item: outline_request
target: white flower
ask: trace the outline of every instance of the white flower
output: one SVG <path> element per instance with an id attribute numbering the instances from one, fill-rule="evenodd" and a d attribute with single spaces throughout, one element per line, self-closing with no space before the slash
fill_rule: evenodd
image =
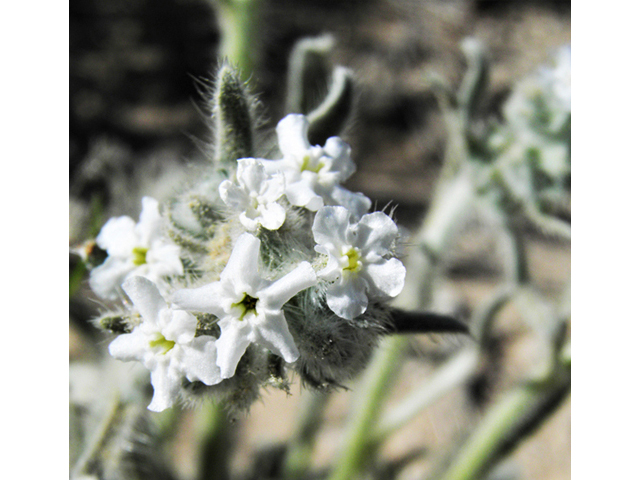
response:
<path id="1" fill-rule="evenodd" d="M 567 111 L 571 112 L 571 45 L 566 45 L 557 51 L 554 61 L 554 68 L 550 68 L 546 67 L 541 70 L 541 77 L 543 82 L 545 82 L 561 108 Z"/>
<path id="2" fill-rule="evenodd" d="M 209 313 L 218 317 L 221 335 L 216 344 L 218 353 L 217 362 L 223 378 L 229 378 L 233 376 L 239 361 L 250 343 L 256 343 L 279 355 L 287 362 L 294 362 L 300 355 L 289 330 L 281 307 L 296 294 L 316 283 L 316 275 L 309 262 L 302 262 L 292 271 L 276 281 L 270 281 L 261 277 L 258 271 L 260 262 L 260 241 L 251 234 L 244 233 L 238 239 L 219 281 L 194 289 L 185 289 L 175 292 L 172 300 L 180 307 L 189 310 Z"/>
<path id="3" fill-rule="evenodd" d="M 153 411 L 161 411 L 173 405 L 179 395 L 180 386 L 184 377 L 191 381 L 200 381 L 207 385 L 213 385 L 222 381 L 216 362 L 215 338 L 204 335 L 195 337 L 197 320 L 194 316 L 187 312 L 168 305 L 154 284 L 143 277 L 130 277 L 122 286 L 143 318 L 142 323 L 134 328 L 131 333 L 118 336 L 109 346 L 109 351 L 112 356 L 123 361 L 140 361 L 151 373 L 151 382 L 154 388 L 154 393 L 152 401 L 148 408 Z"/>
<path id="4" fill-rule="evenodd" d="M 365 215 L 356 223 L 350 223 L 350 212 L 342 207 L 323 207 L 317 213 L 312 227 L 314 238 L 317 243 L 315 250 L 319 253 L 327 256 L 327 265 L 318 273 L 318 277 L 332 282 L 327 288 L 327 303 L 330 309 L 340 317 L 351 320 L 365 312 L 370 299 L 387 299 L 398 295 L 403 288 L 406 270 L 401 261 L 392 257 L 391 248 L 398 236 L 398 228 L 392 219 L 381 211 Z"/>
<path id="5" fill-rule="evenodd" d="M 219 187 L 220 196 L 227 205 L 235 210 L 240 211 L 239 219 L 246 229 L 253 232 L 260 226 L 270 230 L 277 230 L 284 222 L 286 215 L 285 208 L 276 201 L 284 194 L 285 179 L 282 174 L 267 175 L 264 167 L 258 160 L 251 158 L 238 159 L 237 178 L 237 185 L 228 180 L 223 181 Z"/>
<path id="6" fill-rule="evenodd" d="M 307 208 L 312 211 L 316 211 L 325 204 L 344 206 L 359 217 L 368 211 L 372 202 L 361 193 L 353 193 L 339 185 L 351 176 L 355 171 L 355 165 L 350 157 L 350 147 L 338 137 L 330 137 L 323 146 L 310 146 L 307 133 L 309 124 L 305 116 L 300 114 L 289 114 L 279 122 L 276 129 L 280 149 L 284 159 L 272 161 L 263 160 L 268 173 L 279 171 L 284 173 L 286 180 L 286 195 L 289 202 L 293 205 Z"/>
<path id="7" fill-rule="evenodd" d="M 104 263 L 91 271 L 90 286 L 101 298 L 114 299 L 118 298 L 119 289 L 124 280 L 130 276 L 142 276 L 161 286 L 163 285 L 163 276 L 183 275 L 183 267 L 180 257 L 180 249 L 163 236 L 163 224 L 158 208 L 158 201 L 146 196 L 142 200 L 142 211 L 137 225 L 129 216 L 113 217 L 103 227 L 96 240 L 97 245 L 107 252 L 108 256 Z"/>

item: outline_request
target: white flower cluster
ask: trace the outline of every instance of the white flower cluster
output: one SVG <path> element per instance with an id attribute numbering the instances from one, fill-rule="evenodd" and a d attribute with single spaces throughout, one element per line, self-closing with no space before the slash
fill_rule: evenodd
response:
<path id="1" fill-rule="evenodd" d="M 141 361 L 149 370 L 155 393 L 149 409 L 160 411 L 179 400 L 182 379 L 210 386 L 234 377 L 241 359 L 251 344 L 262 347 L 291 365 L 302 355 L 292 334 L 287 304 L 303 291 L 310 289 L 319 301 L 296 309 L 315 308 L 314 313 L 300 311 L 300 319 L 316 318 L 327 309 L 345 322 L 357 322 L 359 317 L 400 293 L 404 283 L 405 268 L 395 256 L 398 229 L 392 218 L 381 212 L 367 213 L 372 203 L 364 194 L 351 192 L 341 185 L 355 170 L 348 145 L 337 137 L 330 137 L 323 147 L 310 145 L 307 136 L 308 122 L 305 116 L 292 114 L 281 120 L 277 127 L 278 142 L 283 158 L 278 160 L 239 158 L 234 179 L 220 182 L 219 196 L 230 216 L 225 221 L 236 226 L 231 254 L 216 282 L 184 277 L 180 247 L 167 239 L 156 201 L 145 197 L 140 221 L 136 226 L 128 216 L 112 219 L 104 227 L 97 239 L 98 246 L 108 251 L 106 261 L 91 272 L 91 287 L 104 298 L 115 298 L 120 288 L 128 295 L 141 318 L 128 333 L 124 333 L 111 343 L 109 351 L 117 359 Z M 310 221 L 295 223 L 286 235 L 296 235 L 296 245 L 309 245 L 286 263 L 268 256 L 270 235 L 285 229 L 290 214 L 297 218 L 305 214 Z M 198 315 L 214 317 L 220 336 L 198 333 Z M 169 291 L 166 277 L 172 277 L 173 292 Z M 288 254 L 285 244 L 283 256 Z"/>
<path id="2" fill-rule="evenodd" d="M 123 281 L 133 276 L 142 276 L 157 284 L 162 291 L 167 291 L 166 277 L 183 275 L 183 265 L 180 258 L 180 248 L 165 237 L 164 225 L 157 200 L 145 196 L 142 200 L 142 210 L 138 224 L 128 216 L 112 218 L 104 225 L 96 239 L 96 244 L 109 255 L 104 263 L 91 271 L 90 286 L 100 297 L 110 300 L 117 300 Z"/>
<path id="3" fill-rule="evenodd" d="M 552 184 L 559 189 L 570 172 L 571 75 L 571 52 L 569 45 L 559 50 L 554 59 L 554 67 L 542 67 L 536 72 L 518 83 L 504 106 L 505 124 L 495 131 L 489 141 L 490 148 L 500 156 L 500 162 L 504 164 L 506 174 L 514 178 L 513 185 L 520 185 L 525 190 L 530 183 Z M 542 175 L 542 180 L 534 182 L 526 177 Z"/>
<path id="4" fill-rule="evenodd" d="M 571 108 L 571 45 L 566 45 L 558 50 L 554 59 L 554 64 L 553 68 L 547 67 L 543 67 L 540 72 L 541 79 L 551 93 L 553 98 L 557 103 L 559 108 L 570 112 Z"/>

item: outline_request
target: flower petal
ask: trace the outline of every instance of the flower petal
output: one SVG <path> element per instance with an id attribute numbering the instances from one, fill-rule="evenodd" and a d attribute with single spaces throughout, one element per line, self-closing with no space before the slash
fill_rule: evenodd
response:
<path id="1" fill-rule="evenodd" d="M 235 184 L 228 180 L 224 180 L 219 186 L 219 193 L 221 198 L 225 204 L 235 210 L 244 210 L 249 204 L 249 198 L 246 192 Z"/>
<path id="2" fill-rule="evenodd" d="M 134 276 L 129 278 L 122 284 L 122 288 L 133 302 L 136 307 L 145 321 L 150 323 L 157 326 L 160 313 L 163 309 L 168 309 L 167 303 L 158 290 L 155 284 L 148 279 L 138 276 Z"/>
<path id="3" fill-rule="evenodd" d="M 352 320 L 366 311 L 368 304 L 368 298 L 365 292 L 366 286 L 361 278 L 354 278 L 347 280 L 343 279 L 329 286 L 327 290 L 327 304 L 332 311 L 337 315 L 348 320 Z"/>
<path id="4" fill-rule="evenodd" d="M 352 192 L 340 186 L 335 186 L 331 192 L 329 199 L 326 199 L 328 204 L 338 205 L 347 208 L 356 219 L 360 219 L 363 215 L 367 213 L 371 207 L 371 200 L 363 194 L 359 192 Z"/>
<path id="5" fill-rule="evenodd" d="M 161 364 L 151 372 L 151 382 L 154 388 L 154 393 L 152 401 L 148 407 L 149 410 L 159 412 L 164 410 L 172 406 L 178 398 L 180 389 L 181 379 L 167 364 Z"/>
<path id="6" fill-rule="evenodd" d="M 155 238 L 162 236 L 163 228 L 163 220 L 159 212 L 159 206 L 158 201 L 150 197 L 143 197 L 142 202 L 142 209 L 139 221 L 135 228 L 136 233 L 139 239 L 139 246 L 148 247 Z"/>
<path id="7" fill-rule="evenodd" d="M 239 219 L 241 223 L 248 232 L 255 232 L 258 228 L 260 224 L 257 217 L 252 219 L 246 212 L 242 212 L 239 216 Z"/>
<path id="8" fill-rule="evenodd" d="M 264 166 L 255 159 L 253 158 L 244 158 L 238 160 L 238 167 L 236 175 L 239 184 L 248 190 L 256 193 L 260 191 L 263 182 L 267 176 Z"/>
<path id="9" fill-rule="evenodd" d="M 127 216 L 110 218 L 103 227 L 96 239 L 96 244 L 101 248 L 107 251 L 109 256 L 127 257 L 131 255 L 132 249 L 138 246 L 139 240 L 135 231 L 136 225 L 133 219 Z"/>
<path id="10" fill-rule="evenodd" d="M 324 203 L 322 197 L 317 194 L 307 181 L 301 180 L 296 182 L 288 184 L 286 187 L 286 193 L 287 199 L 292 205 L 306 208 L 311 211 L 317 211 Z"/>
<path id="11" fill-rule="evenodd" d="M 316 284 L 317 280 L 316 274 L 310 263 L 305 261 L 300 263 L 295 269 L 257 293 L 261 307 L 270 310 L 280 310 L 286 302 L 299 292 Z"/>
<path id="12" fill-rule="evenodd" d="M 221 317 L 225 315 L 225 309 L 228 305 L 220 282 L 214 282 L 198 288 L 188 289 L 182 289 L 174 292 L 170 299 L 172 303 L 185 310 L 208 313 Z"/>
<path id="13" fill-rule="evenodd" d="M 285 178 L 283 172 L 277 172 L 272 175 L 263 182 L 260 192 L 260 201 L 263 203 L 267 203 L 274 202 L 280 198 L 284 194 L 285 188 Z"/>
<path id="14" fill-rule="evenodd" d="M 317 273 L 318 277 L 328 281 L 334 281 L 341 277 L 342 269 L 340 263 L 335 255 L 331 255 L 325 247 L 318 245 L 314 248 L 317 252 L 327 256 L 327 262 L 324 268 L 323 268 Z"/>
<path id="15" fill-rule="evenodd" d="M 325 206 L 317 211 L 312 228 L 314 238 L 317 243 L 321 245 L 327 246 L 328 244 L 333 245 L 337 242 L 341 246 L 350 243 L 347 238 L 347 231 L 349 224 L 350 213 L 346 208 L 337 206 Z"/>
<path id="16" fill-rule="evenodd" d="M 293 167 L 292 163 L 290 161 L 290 157 L 278 160 L 274 160 L 258 159 L 264 167 L 267 174 L 274 175 L 280 172 L 284 174 Z"/>
<path id="17" fill-rule="evenodd" d="M 277 230 L 282 226 L 286 218 L 286 211 L 283 206 L 274 202 L 259 206 L 260 215 L 259 220 L 260 224 L 265 228 L 269 230 Z"/>
<path id="18" fill-rule="evenodd" d="M 295 344 L 293 337 L 289 331 L 285 317 L 282 311 L 276 314 L 272 314 L 267 317 L 263 323 L 254 327 L 255 342 L 263 346 L 272 352 L 282 357 L 286 362 L 290 363 L 296 361 L 299 357 L 299 352 Z"/>
<path id="19" fill-rule="evenodd" d="M 93 291 L 102 298 L 110 300 L 114 300 L 118 298 L 118 293 L 121 285 L 129 273 L 135 269 L 135 265 L 130 260 L 119 257 L 108 257 L 103 264 L 91 270 L 89 283 Z"/>
<path id="20" fill-rule="evenodd" d="M 219 322 L 221 329 L 221 336 L 215 343 L 217 351 L 217 358 L 216 362 L 220 370 L 220 374 L 223 379 L 230 378 L 234 375 L 238 363 L 250 343 L 251 327 L 247 321 L 241 321 L 231 318 Z"/>
<path id="21" fill-rule="evenodd" d="M 157 240 L 152 243 L 151 247 L 146 254 L 146 259 L 151 274 L 159 277 L 175 275 L 183 275 L 184 269 L 180 256 L 180 246 L 161 240 Z"/>
<path id="22" fill-rule="evenodd" d="M 222 381 L 220 370 L 216 363 L 217 355 L 217 350 L 215 344 L 215 338 L 206 335 L 202 335 L 194 339 L 190 344 L 183 347 L 182 358 L 182 363 L 185 374 L 189 381 L 200 381 L 207 385 L 213 385 Z"/>
<path id="23" fill-rule="evenodd" d="M 194 340 L 197 326 L 197 318 L 184 310 L 177 310 L 173 308 L 167 310 L 166 315 L 168 316 L 166 324 L 162 327 L 162 335 L 168 340 L 174 341 L 180 344 L 186 344 L 191 341 Z"/>
<path id="24" fill-rule="evenodd" d="M 388 254 L 391 247 L 398 234 L 398 228 L 394 221 L 387 215 L 382 212 L 375 212 L 363 216 L 358 224 L 356 246 L 367 252 L 372 251 L 381 256 Z"/>
<path id="25" fill-rule="evenodd" d="M 339 172 L 340 181 L 344 181 L 350 177 L 356 170 L 355 164 L 350 157 L 351 149 L 348 144 L 338 137 L 330 137 L 326 142 L 323 151 L 333 159 L 332 166 L 332 170 Z"/>
<path id="26" fill-rule="evenodd" d="M 300 114 L 290 114 L 281 119 L 277 126 L 276 130 L 279 146 L 283 155 L 292 155 L 297 157 L 301 157 L 305 155 L 310 147 L 307 134 L 309 123 L 305 116 Z"/>
<path id="27" fill-rule="evenodd" d="M 245 292 L 251 287 L 255 287 L 260 281 L 258 274 L 260 255 L 260 240 L 254 236 L 248 233 L 243 233 L 237 240 L 234 246 L 228 262 L 221 275 L 221 281 L 229 282 L 235 285 L 240 285 Z"/>
<path id="28" fill-rule="evenodd" d="M 124 361 L 142 361 L 143 358 L 148 349 L 148 339 L 142 332 L 135 328 L 132 333 L 122 334 L 111 342 L 108 348 L 110 355 L 119 360 Z"/>
<path id="29" fill-rule="evenodd" d="M 377 264 L 369 264 L 363 274 L 366 276 L 370 286 L 369 292 L 370 296 L 383 297 L 396 297 L 403 289 L 406 273 L 406 269 L 400 260 L 393 258 Z"/>

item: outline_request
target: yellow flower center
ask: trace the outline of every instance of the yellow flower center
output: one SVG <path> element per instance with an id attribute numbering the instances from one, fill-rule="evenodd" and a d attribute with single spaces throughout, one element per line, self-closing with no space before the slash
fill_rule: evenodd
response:
<path id="1" fill-rule="evenodd" d="M 164 355 L 174 347 L 175 343 L 174 341 L 167 340 L 162 334 L 158 333 L 155 340 L 149 342 L 150 347 L 154 349 L 158 347 L 160 354 Z"/>
<path id="2" fill-rule="evenodd" d="M 148 249 L 147 248 L 139 247 L 135 247 L 132 252 L 133 254 L 133 261 L 134 265 L 138 266 L 146 264 L 146 255 L 148 251 Z"/>
<path id="3" fill-rule="evenodd" d="M 361 260 L 361 254 L 360 250 L 356 247 L 350 247 L 345 251 L 343 250 L 342 260 L 343 268 L 343 273 L 350 273 L 355 274 L 359 272 L 362 268 L 363 264 Z"/>

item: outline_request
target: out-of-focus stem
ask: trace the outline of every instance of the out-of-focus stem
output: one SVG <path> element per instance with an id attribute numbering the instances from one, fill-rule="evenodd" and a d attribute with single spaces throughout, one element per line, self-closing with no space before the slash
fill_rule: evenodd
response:
<path id="1" fill-rule="evenodd" d="M 507 219 L 507 238 L 511 248 L 511 272 L 508 277 L 511 282 L 516 285 L 525 285 L 529 283 L 530 278 L 526 253 L 524 233 L 521 229 L 514 227 Z"/>
<path id="2" fill-rule="evenodd" d="M 322 424 L 322 417 L 329 395 L 327 394 L 306 391 L 303 398 L 303 402 L 302 413 L 299 419 L 292 439 L 289 445 L 286 455 L 283 468 L 283 478 L 286 480 L 294 480 L 305 478 L 310 466 L 317 431 L 318 431 Z"/>
<path id="3" fill-rule="evenodd" d="M 445 363 L 431 376 L 427 382 L 413 392 L 382 419 L 379 426 L 371 437 L 372 444 L 380 443 L 397 430 L 406 424 L 423 410 L 449 392 L 469 379 L 476 369 L 478 360 L 483 348 L 488 344 L 487 339 L 494 320 L 503 307 L 512 299 L 515 289 L 511 288 L 500 289 L 477 313 L 472 320 L 471 330 L 477 342 L 466 347 Z"/>
<path id="4" fill-rule="evenodd" d="M 359 388 L 354 396 L 359 402 L 352 404 L 353 420 L 349 426 L 345 447 L 329 480 L 352 480 L 357 477 L 367 455 L 371 430 L 379 416 L 383 402 L 390 390 L 390 385 L 399 365 L 399 360 L 402 356 L 407 343 L 406 337 L 398 336 L 388 337 L 378 349 L 370 365 L 366 371 Z"/>
<path id="5" fill-rule="evenodd" d="M 426 217 L 423 225 L 414 238 L 415 243 L 407 261 L 408 269 L 404 288 L 394 304 L 407 310 L 424 310 L 431 302 L 433 283 L 437 274 L 437 265 L 441 254 L 447 247 L 456 224 L 465 211 L 471 207 L 475 193 L 472 183 L 466 172 L 462 172 L 453 179 L 438 185 L 432 207 Z"/>
<path id="6" fill-rule="evenodd" d="M 455 178 L 443 180 L 438 186 L 436 199 L 416 238 L 418 243 L 407 262 L 409 266 L 405 287 L 396 304 L 408 310 L 425 309 L 431 301 L 438 260 L 447 246 L 455 225 L 475 196 L 472 184 L 464 173 L 460 172 Z M 353 405 L 354 417 L 348 429 L 346 442 L 330 480 L 350 480 L 356 478 L 372 448 L 371 437 L 372 431 L 379 417 L 383 403 L 391 389 L 392 380 L 400 365 L 407 342 L 405 337 L 397 335 L 386 339 L 378 350 L 366 371 L 360 387 L 355 397 L 360 403 Z"/>
<path id="7" fill-rule="evenodd" d="M 209 480 L 214 478 L 220 480 L 225 480 L 230 478 L 229 464 L 229 455 L 231 444 L 229 437 L 229 421 L 223 408 L 217 403 L 202 405 L 202 410 L 197 412 L 198 426 L 196 433 L 200 447 L 199 470 L 198 480 Z"/>
<path id="8" fill-rule="evenodd" d="M 560 362 L 552 377 L 543 382 L 528 382 L 510 392 L 490 410 L 472 436 L 463 447 L 450 467 L 440 479 L 444 480 L 476 480 L 482 478 L 495 464 L 514 450 L 516 446 L 545 421 L 563 401 L 570 391 L 571 380 L 570 367 L 570 347 L 565 347 L 561 353 Z"/>
<path id="9" fill-rule="evenodd" d="M 213 0 L 219 19 L 219 25 L 221 33 L 220 47 L 219 51 L 220 56 L 228 58 L 231 63 L 240 70 L 240 73 L 244 80 L 248 80 L 254 72 L 259 45 L 259 16 L 261 0 Z"/>
<path id="10" fill-rule="evenodd" d="M 427 382 L 413 392 L 399 404 L 386 416 L 382 420 L 371 436 L 371 443 L 380 443 L 397 430 L 406 424 L 423 410 L 470 377 L 476 367 L 478 355 L 477 348 L 466 348 L 451 358 L 432 375 Z"/>
<path id="11" fill-rule="evenodd" d="M 98 457 L 106 444 L 113 434 L 115 427 L 122 416 L 125 406 L 120 400 L 119 396 L 115 396 L 111 402 L 107 413 L 102 420 L 86 449 L 79 459 L 72 471 L 72 478 L 85 474 L 89 474 L 94 465 L 98 462 Z"/>

